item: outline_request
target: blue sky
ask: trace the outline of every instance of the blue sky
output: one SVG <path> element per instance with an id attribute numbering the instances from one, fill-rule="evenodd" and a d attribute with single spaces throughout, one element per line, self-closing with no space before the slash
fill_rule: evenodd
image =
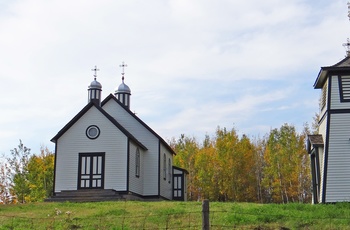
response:
<path id="1" fill-rule="evenodd" d="M 92 70 L 96 64 L 100 70 L 96 78 L 103 86 L 103 98 L 113 91 L 122 82 L 120 65 L 124 60 L 128 66 L 125 70 L 125 83 L 132 89 L 131 110 L 165 139 L 177 138 L 183 133 L 201 140 L 206 134 L 213 136 L 217 127 L 236 128 L 240 135 L 245 134 L 251 137 L 262 136 L 285 123 L 294 124 L 300 131 L 304 122 L 311 123 L 318 106 L 319 91 L 312 88 L 321 66 L 333 65 L 345 57 L 345 50 L 342 45 L 350 35 L 350 24 L 347 14 L 347 0 L 322 1 L 304 0 L 281 1 L 277 0 L 243 0 L 150 0 L 146 1 L 136 0 L 121 1 L 107 0 L 92 1 L 40 0 L 20 0 L 15 1 L 2 1 L 0 9 L 0 73 L 2 96 L 0 100 L 0 154 L 7 153 L 17 145 L 20 139 L 37 154 L 42 145 L 54 150 L 50 139 L 87 104 L 87 87 L 93 79 Z"/>

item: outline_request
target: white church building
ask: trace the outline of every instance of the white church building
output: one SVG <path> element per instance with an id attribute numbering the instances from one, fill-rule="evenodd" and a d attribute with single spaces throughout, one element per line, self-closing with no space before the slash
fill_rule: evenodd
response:
<path id="1" fill-rule="evenodd" d="M 102 86 L 96 79 L 96 66 L 94 79 L 88 88 L 88 104 L 83 107 L 80 112 L 67 123 L 51 140 L 55 145 L 54 194 L 49 200 L 54 201 L 92 201 L 125 199 L 156 200 L 186 200 L 186 170 L 173 166 L 174 151 L 161 137 L 130 110 L 131 89 L 124 83 L 124 62 L 123 65 L 122 82 L 114 92 L 101 101 Z"/>

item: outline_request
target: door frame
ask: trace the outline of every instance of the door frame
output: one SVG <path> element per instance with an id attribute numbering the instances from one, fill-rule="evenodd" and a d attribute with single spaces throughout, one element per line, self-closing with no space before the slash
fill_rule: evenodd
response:
<path id="1" fill-rule="evenodd" d="M 90 153 L 79 153 L 78 166 L 78 175 L 77 188 L 80 189 L 104 189 L 105 169 L 105 153 L 103 152 L 94 152 Z M 89 180 L 89 186 L 85 187 L 86 186 L 82 187 L 81 185 L 82 177 L 82 159 L 85 157 L 90 157 L 90 159 L 94 159 L 94 157 L 102 157 L 101 159 L 101 163 L 97 163 L 97 169 L 99 173 L 95 174 L 93 173 L 94 167 L 94 161 L 92 160 L 89 161 L 90 165 L 89 164 L 89 169 L 90 173 L 85 175 L 89 176 L 90 177 L 86 180 Z M 92 182 L 94 179 L 94 175 L 99 175 L 101 176 L 100 180 L 101 182 L 100 186 L 96 186 L 94 187 Z M 98 167 L 99 165 L 101 168 L 100 170 Z"/>
<path id="2" fill-rule="evenodd" d="M 184 199 L 184 174 L 173 174 L 173 200 L 178 200 L 183 201 Z M 180 191 L 181 195 L 179 196 L 175 196 L 175 191 Z M 180 186 L 181 186 L 180 188 L 176 188 L 177 185 L 179 185 L 178 180 L 179 177 L 181 180 Z"/>

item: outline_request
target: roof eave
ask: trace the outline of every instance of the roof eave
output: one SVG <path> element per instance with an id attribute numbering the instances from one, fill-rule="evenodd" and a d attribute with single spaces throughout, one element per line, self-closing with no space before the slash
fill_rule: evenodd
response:
<path id="1" fill-rule="evenodd" d="M 69 129 L 85 112 L 91 108 L 94 104 L 93 102 L 90 102 L 77 114 L 61 129 L 50 141 L 54 143 Z"/>
<path id="2" fill-rule="evenodd" d="M 322 88 L 328 76 L 333 75 L 341 75 L 345 74 L 349 75 L 350 73 L 350 67 L 336 67 L 330 66 L 332 67 L 322 67 L 314 84 L 314 87 L 315 89 Z"/>
<path id="3" fill-rule="evenodd" d="M 326 79 L 327 75 L 328 75 L 326 70 L 324 70 L 324 67 L 321 67 L 321 69 L 315 82 L 313 86 L 315 89 L 322 88 L 323 84 Z"/>

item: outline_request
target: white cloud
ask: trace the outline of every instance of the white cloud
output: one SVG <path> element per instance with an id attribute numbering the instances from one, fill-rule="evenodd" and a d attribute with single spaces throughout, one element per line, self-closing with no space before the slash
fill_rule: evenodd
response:
<path id="1" fill-rule="evenodd" d="M 327 1 L 284 1 L 272 0 L 262 1 L 200 0 L 188 1 L 184 0 L 116 1 L 109 0 L 93 1 L 23 0 L 2 2 L 0 12 L 0 61 L 1 65 L 0 78 L 3 84 L 1 104 L 0 124 L 3 128 L 0 133 L 3 140 L 0 145 L 0 154 L 14 148 L 20 138 L 34 150 L 42 144 L 51 145 L 48 140 L 87 103 L 87 87 L 92 79 L 92 69 L 96 64 L 99 68 L 98 79 L 103 84 L 103 95 L 107 96 L 120 82 L 120 62 L 125 61 L 128 65 L 126 72 L 126 82 L 132 90 L 132 109 L 160 134 L 170 138 L 184 132 L 204 136 L 205 132 L 214 131 L 217 125 L 231 127 L 234 123 L 238 130 L 255 135 L 268 127 L 299 119 L 301 124 L 318 105 L 305 106 L 306 98 L 311 105 L 318 94 L 311 88 L 320 66 L 332 65 L 343 58 L 344 51 L 341 45 L 348 35 L 347 5 L 345 0 Z"/>

